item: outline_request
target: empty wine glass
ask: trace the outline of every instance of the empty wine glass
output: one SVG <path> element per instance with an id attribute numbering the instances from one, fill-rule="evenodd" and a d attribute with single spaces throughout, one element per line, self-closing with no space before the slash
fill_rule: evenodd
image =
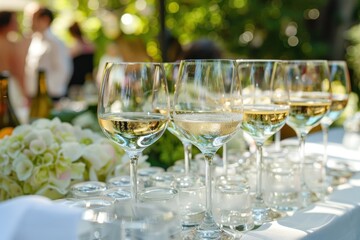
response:
<path id="1" fill-rule="evenodd" d="M 105 135 L 124 149 L 129 156 L 130 160 L 131 191 L 133 199 L 137 199 L 137 163 L 139 156 L 145 148 L 151 145 L 162 136 L 167 127 L 170 106 L 165 74 L 162 64 L 158 63 L 125 62 L 121 63 L 107 63 L 105 67 L 99 98 L 98 109 L 98 118 L 100 126 Z"/>
<path id="2" fill-rule="evenodd" d="M 189 233 L 196 235 L 189 238 L 192 239 L 224 239 L 228 237 L 226 233 L 220 229 L 214 220 L 212 212 L 212 173 L 211 169 L 214 156 L 218 149 L 225 143 L 239 130 L 242 119 L 241 85 L 238 78 L 235 61 L 231 60 L 213 60 L 183 60 L 180 64 L 179 73 L 174 98 L 173 118 L 175 125 L 189 141 L 201 151 L 205 158 L 206 205 L 206 209 L 205 216 L 201 224 L 197 227 L 195 232 Z"/>
<path id="3" fill-rule="evenodd" d="M 327 113 L 330 108 L 331 100 L 331 87 L 329 77 L 329 70 L 327 60 L 292 60 L 285 63 L 285 76 L 288 82 L 290 93 L 290 111 L 287 123 L 290 127 L 294 129 L 299 140 L 300 174 L 301 187 L 299 197 L 299 201 L 300 207 L 306 207 L 311 203 L 318 200 L 318 198 L 314 192 L 312 192 L 306 182 L 304 167 L 305 167 L 305 141 L 307 135 L 313 127 L 319 124 L 321 120 Z"/>
<path id="4" fill-rule="evenodd" d="M 190 141 L 185 138 L 181 132 L 176 127 L 174 123 L 172 118 L 171 118 L 167 129 L 182 142 L 184 150 L 184 164 L 185 174 L 188 174 L 190 169 L 190 163 L 192 156 L 192 145 Z M 168 63 L 164 63 L 164 67 L 168 84 L 169 94 L 170 98 L 170 102 L 171 108 L 173 105 L 173 100 L 176 80 L 179 69 L 180 62 L 170 62 Z"/>
<path id="5" fill-rule="evenodd" d="M 289 112 L 289 94 L 286 82 L 284 78 L 284 74 L 281 61 L 275 60 L 238 60 L 238 70 L 243 90 L 243 99 L 244 115 L 242 125 L 242 129 L 252 137 L 256 144 L 256 171 L 256 188 L 255 199 L 253 205 L 253 216 L 255 225 L 260 225 L 267 221 L 271 221 L 275 218 L 281 215 L 273 211 L 266 205 L 263 198 L 262 186 L 263 146 L 265 141 L 281 129 L 285 125 Z"/>
<path id="6" fill-rule="evenodd" d="M 324 154 L 323 161 L 325 168 L 328 161 L 327 147 L 328 145 L 328 134 L 329 128 L 332 123 L 338 119 L 344 110 L 348 102 L 349 95 L 351 91 L 350 80 L 349 71 L 348 73 L 347 63 L 344 61 L 328 61 L 329 68 L 330 72 L 330 77 L 332 93 L 331 100 L 332 101 L 329 112 L 321 119 L 321 125 L 323 134 Z"/>

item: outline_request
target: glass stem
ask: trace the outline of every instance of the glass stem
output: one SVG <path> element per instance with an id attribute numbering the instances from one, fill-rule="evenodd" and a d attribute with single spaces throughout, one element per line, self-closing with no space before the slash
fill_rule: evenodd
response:
<path id="1" fill-rule="evenodd" d="M 139 155 L 135 154 L 135 155 L 130 156 L 130 170 L 131 188 L 131 193 L 134 200 L 137 201 L 137 166 Z"/>
<path id="2" fill-rule="evenodd" d="M 305 147 L 306 133 L 300 133 L 298 134 L 299 142 L 299 149 L 300 165 L 301 189 L 303 191 L 307 191 L 307 186 L 305 176 Z"/>
<path id="3" fill-rule="evenodd" d="M 186 175 L 189 174 L 190 170 L 190 162 L 192 158 L 192 144 L 188 142 L 183 142 L 184 154 L 184 161 L 185 173 Z"/>
<path id="4" fill-rule="evenodd" d="M 226 142 L 223 146 L 223 156 L 222 154 L 223 162 L 223 169 L 225 177 L 227 175 L 228 167 L 228 158 L 227 149 L 227 145 Z"/>
<path id="5" fill-rule="evenodd" d="M 327 125 L 323 124 L 320 126 L 322 127 L 323 137 L 323 144 L 324 146 L 323 161 L 324 166 L 325 168 L 328 160 L 327 150 L 328 146 L 328 135 L 329 129 Z"/>
<path id="6" fill-rule="evenodd" d="M 214 154 L 213 154 L 207 153 L 209 154 L 204 154 L 205 158 L 205 170 L 206 192 L 206 209 L 205 216 L 201 224 L 199 225 L 198 230 L 198 238 L 203 239 L 217 239 L 220 235 L 220 229 L 213 219 L 212 208 L 212 166 Z"/>
<path id="7" fill-rule="evenodd" d="M 281 132 L 279 131 L 278 130 L 275 134 L 275 148 L 276 152 L 280 152 L 281 148 Z"/>
<path id="8" fill-rule="evenodd" d="M 327 177 L 327 172 L 326 168 L 328 160 L 328 156 L 327 152 L 328 146 L 328 141 L 329 125 L 323 124 L 321 124 L 323 135 L 323 141 L 324 149 L 322 167 L 322 177 L 324 185 L 325 195 L 326 193 L 327 185 L 328 183 L 330 187 L 331 185 L 331 179 Z M 328 188 L 331 189 L 331 188 L 332 187 Z"/>
<path id="9" fill-rule="evenodd" d="M 263 201 L 262 194 L 262 174 L 263 156 L 263 144 L 259 143 L 256 144 L 257 149 L 256 154 L 256 165 L 257 169 L 256 180 L 256 200 L 257 202 L 261 202 Z"/>
<path id="10" fill-rule="evenodd" d="M 205 167 L 206 167 L 205 171 L 206 177 L 205 175 L 206 187 L 206 211 L 210 218 L 211 216 L 212 218 L 212 169 L 211 169 L 213 161 L 213 155 L 207 154 L 205 154 L 206 163 Z"/>

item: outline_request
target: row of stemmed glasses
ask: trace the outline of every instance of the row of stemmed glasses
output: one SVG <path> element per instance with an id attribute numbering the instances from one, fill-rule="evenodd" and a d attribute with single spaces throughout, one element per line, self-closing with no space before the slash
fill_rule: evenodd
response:
<path id="1" fill-rule="evenodd" d="M 235 61 L 231 60 L 194 60 L 194 61 L 181 61 L 173 103 L 172 120 L 176 127 L 188 141 L 197 146 L 204 155 L 206 160 L 206 210 L 204 220 L 193 234 L 198 238 L 218 238 L 224 234 L 216 224 L 212 215 L 212 181 L 211 166 L 214 155 L 219 148 L 235 134 L 240 127 L 242 116 L 241 85 L 237 73 Z M 137 173 L 136 169 L 139 156 L 144 149 L 154 143 L 166 130 L 170 115 L 170 104 L 164 69 L 162 64 L 154 63 L 109 63 L 105 66 L 104 75 L 99 97 L 98 112 L 99 123 L 106 136 L 121 146 L 130 157 L 130 171 L 132 186 L 131 190 L 133 198 L 137 199 Z"/>
<path id="2" fill-rule="evenodd" d="M 130 172 L 132 184 L 132 197 L 137 200 L 136 175 L 137 161 L 142 151 L 159 139 L 166 129 L 171 115 L 172 125 L 181 133 L 183 140 L 194 145 L 205 155 L 206 209 L 204 220 L 192 234 L 194 238 L 209 239 L 226 238 L 226 233 L 217 226 L 212 215 L 212 177 L 211 168 L 214 154 L 241 128 L 250 134 L 257 143 L 258 184 L 254 212 L 259 224 L 272 219 L 270 209 L 263 204 L 261 189 L 261 176 L 262 146 L 265 140 L 280 129 L 286 122 L 296 130 L 300 140 L 300 151 L 302 162 L 304 158 L 304 141 L 309 130 L 320 121 L 330 107 L 331 100 L 327 61 L 291 61 L 287 62 L 259 60 L 188 60 L 180 62 L 177 77 L 176 86 L 171 109 L 164 65 L 159 63 L 108 63 L 105 68 L 99 99 L 98 112 L 99 123 L 106 136 L 121 146 L 130 157 Z M 309 191 L 303 178 L 302 196 L 307 199 Z"/>
<path id="3" fill-rule="evenodd" d="M 328 142 L 328 134 L 329 128 L 341 115 L 347 105 L 349 96 L 351 89 L 350 77 L 346 61 L 339 60 L 335 61 L 326 61 L 329 69 L 329 78 L 331 85 L 331 103 L 329 111 L 322 117 L 320 122 L 323 134 L 323 140 L 324 150 L 323 159 L 324 179 L 332 177 L 325 172 L 328 160 L 327 148 Z M 319 61 L 305 60 L 303 61 L 289 61 L 289 66 L 285 69 L 290 74 L 286 77 L 291 81 L 292 78 L 295 86 L 295 81 L 299 82 L 300 81 L 295 79 L 303 79 L 301 85 L 304 85 L 304 90 L 306 85 L 310 85 L 304 80 L 307 78 L 301 77 L 301 71 L 309 66 L 318 66 L 315 74 L 320 81 L 327 85 L 328 81 L 326 78 L 327 74 L 321 74 L 321 69 L 326 68 L 326 63 Z M 286 146 L 281 146 L 280 140 L 281 138 L 279 130 L 275 135 L 274 144 L 274 148 L 267 149 L 268 154 L 275 156 L 284 156 L 288 153 Z M 318 121 L 314 122 L 303 123 L 308 124 L 307 128 L 312 128 L 318 124 Z M 330 186 L 325 186 L 325 192 L 326 188 L 331 191 L 332 187 L 331 186 L 333 179 L 328 179 L 331 181 L 324 184 L 330 184 Z M 307 205 L 311 199 L 305 197 L 302 205 Z M 288 121 L 291 126 L 296 127 L 295 123 L 292 124 L 293 118 L 292 119 L 288 119 Z M 305 115 L 301 118 L 308 118 L 310 117 Z M 314 198 L 315 194 L 310 194 Z M 320 80 L 325 78 L 325 81 Z M 309 195 L 308 190 L 306 195 Z M 321 89 L 323 90 L 327 91 L 327 89 Z M 303 180 L 303 187 L 305 184 Z M 316 200 L 316 196 L 313 200 Z M 309 91 L 311 95 L 311 91 Z"/>

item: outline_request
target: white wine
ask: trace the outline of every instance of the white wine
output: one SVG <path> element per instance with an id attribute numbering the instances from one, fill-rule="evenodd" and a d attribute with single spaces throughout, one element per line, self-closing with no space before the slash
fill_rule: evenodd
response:
<path id="1" fill-rule="evenodd" d="M 111 139 L 117 143 L 126 150 L 133 151 L 140 151 L 149 146 L 159 139 L 163 133 L 166 129 L 168 120 L 167 116 L 157 113 L 145 114 L 147 113 L 111 113 L 109 114 L 104 114 L 99 116 L 99 123 L 105 134 Z"/>
<path id="2" fill-rule="evenodd" d="M 331 101 L 326 99 L 317 99 L 313 100 L 306 99 L 302 100 L 290 101 L 290 109 L 289 116 L 287 120 L 288 125 L 297 131 L 305 131 L 307 132 L 311 130 L 311 128 L 318 124 L 320 121 L 327 113 L 330 108 Z"/>
<path id="3" fill-rule="evenodd" d="M 258 105 L 244 106 L 244 116 L 242 124 L 242 129 L 253 137 L 256 142 L 263 142 L 278 131 L 284 126 L 289 113 L 289 106 L 283 105 L 278 105 L 274 104 L 272 105 Z"/>
<path id="4" fill-rule="evenodd" d="M 179 131 L 193 144 L 197 146 L 202 151 L 206 149 L 212 150 L 220 148 L 226 142 L 236 133 L 240 126 L 242 119 L 242 114 L 236 113 L 226 113 L 220 112 L 212 113 L 207 112 L 203 113 L 192 113 L 194 114 L 186 113 L 182 114 L 178 112 L 174 117 L 174 122 Z"/>
<path id="5" fill-rule="evenodd" d="M 325 115 L 321 121 L 322 124 L 331 125 L 334 121 L 338 119 L 345 108 L 348 102 L 348 95 L 346 94 L 335 94 L 332 96 L 332 100 L 329 112 Z"/>

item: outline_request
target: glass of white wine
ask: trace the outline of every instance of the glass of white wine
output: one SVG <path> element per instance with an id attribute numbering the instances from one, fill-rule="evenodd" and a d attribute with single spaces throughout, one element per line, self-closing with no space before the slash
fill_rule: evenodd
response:
<path id="1" fill-rule="evenodd" d="M 255 199 L 253 203 L 253 216 L 255 225 L 259 225 L 272 220 L 281 215 L 275 212 L 265 204 L 263 197 L 262 186 L 263 146 L 265 141 L 281 129 L 285 125 L 289 112 L 289 93 L 285 79 L 281 60 L 238 60 L 238 69 L 239 75 L 243 89 L 243 101 L 244 115 L 242 125 L 243 131 L 249 134 L 255 142 L 257 148 L 256 155 L 256 188 Z"/>
<path id="2" fill-rule="evenodd" d="M 144 149 L 148 147 L 158 140 L 166 130 L 169 118 L 170 103 L 164 69 L 161 63 L 124 62 L 122 63 L 107 63 L 104 70 L 103 79 L 99 95 L 98 108 L 98 118 L 100 126 L 105 135 L 125 150 L 130 159 L 131 192 L 134 199 L 137 199 L 137 165 L 138 159 Z"/>
<path id="3" fill-rule="evenodd" d="M 201 151 L 205 158 L 206 205 L 205 217 L 195 231 L 191 231 L 186 239 L 231 239 L 231 237 L 215 223 L 212 212 L 212 167 L 214 155 L 240 128 L 242 117 L 241 85 L 237 74 L 236 63 L 234 60 L 225 60 L 215 59 L 209 60 L 205 59 L 203 60 L 184 60 L 180 62 L 179 73 L 175 91 L 174 99 L 173 118 L 175 125 L 189 141 Z"/>
<path id="4" fill-rule="evenodd" d="M 190 162 L 192 158 L 192 146 L 191 142 L 184 137 L 181 131 L 179 131 L 174 123 L 172 118 L 170 118 L 170 121 L 167 130 L 175 136 L 182 142 L 184 150 L 184 164 L 185 174 L 189 174 L 190 168 Z M 180 62 L 165 62 L 167 63 L 163 63 L 166 75 L 166 80 L 167 78 L 170 100 L 170 105 L 172 108 L 173 104 L 173 99 L 176 85 L 176 81 L 179 69 Z"/>
<path id="5" fill-rule="evenodd" d="M 319 124 L 321 120 L 327 113 L 330 108 L 331 102 L 331 88 L 329 74 L 328 62 L 325 60 L 293 60 L 285 62 L 285 77 L 288 83 L 290 91 L 290 111 L 287 123 L 290 127 L 294 129 L 299 140 L 300 176 L 300 180 L 299 207 L 305 207 L 315 201 L 319 200 L 316 193 L 312 192 L 306 182 L 306 178 L 304 168 L 306 163 L 305 152 L 305 143 L 306 137 L 312 128 Z"/>
<path id="6" fill-rule="evenodd" d="M 344 110 L 348 102 L 349 95 L 351 91 L 350 77 L 346 61 L 342 61 L 328 61 L 329 68 L 330 72 L 330 77 L 332 93 L 331 99 L 332 101 L 329 112 L 322 118 L 321 123 L 322 130 L 323 134 L 324 154 L 323 158 L 324 166 L 326 167 L 328 160 L 327 148 L 328 146 L 328 136 L 329 128 L 340 116 Z"/>

